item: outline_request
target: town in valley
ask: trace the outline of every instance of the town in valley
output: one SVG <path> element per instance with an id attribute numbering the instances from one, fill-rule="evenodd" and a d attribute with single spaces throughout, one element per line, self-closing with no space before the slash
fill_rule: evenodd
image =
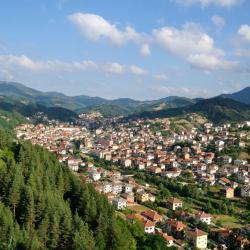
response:
<path id="1" fill-rule="evenodd" d="M 24 123 L 15 128 L 16 137 L 18 141 L 28 140 L 33 144 L 39 145 L 54 153 L 59 161 L 84 181 L 92 183 L 97 192 L 104 194 L 117 211 L 117 215 L 131 223 L 136 220 L 142 223 L 146 234 L 159 234 L 165 239 L 167 246 L 182 249 L 188 246 L 199 249 L 226 249 L 231 244 L 240 249 L 249 246 L 250 220 L 250 166 L 249 162 L 250 136 L 250 121 L 227 123 L 217 125 L 196 114 L 189 114 L 184 117 L 158 119 L 135 119 L 125 120 L 118 118 L 103 118 L 98 112 L 89 114 L 80 115 L 77 123 L 67 123 L 48 119 L 43 123 Z"/>

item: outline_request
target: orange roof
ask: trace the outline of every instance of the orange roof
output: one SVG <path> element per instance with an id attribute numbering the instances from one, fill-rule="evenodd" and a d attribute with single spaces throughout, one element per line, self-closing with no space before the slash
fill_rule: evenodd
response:
<path id="1" fill-rule="evenodd" d="M 142 222 L 146 221 L 146 219 L 142 216 L 139 214 L 130 214 L 126 215 L 126 218 L 130 220 L 135 220 L 136 219 L 141 221 Z"/>
<path id="2" fill-rule="evenodd" d="M 154 221 L 158 221 L 161 220 L 162 216 L 160 215 L 155 211 L 151 210 L 149 210 L 142 212 L 141 215 L 146 217 L 149 218 Z"/>
<path id="3" fill-rule="evenodd" d="M 147 220 L 143 223 L 144 227 L 151 227 L 155 226 L 155 222 L 152 222 L 151 220 Z"/>
<path id="4" fill-rule="evenodd" d="M 207 233 L 203 231 L 196 228 L 197 229 L 192 230 L 188 230 L 187 233 L 189 236 L 194 237 L 198 237 L 207 235 Z"/>
<path id="5" fill-rule="evenodd" d="M 200 211 L 196 213 L 196 216 L 200 218 L 211 218 L 211 215 L 207 213 L 204 212 L 204 211 Z"/>
<path id="6" fill-rule="evenodd" d="M 180 221 L 172 219 L 169 219 L 167 222 L 167 224 L 173 226 L 177 228 L 184 228 L 187 226 Z"/>

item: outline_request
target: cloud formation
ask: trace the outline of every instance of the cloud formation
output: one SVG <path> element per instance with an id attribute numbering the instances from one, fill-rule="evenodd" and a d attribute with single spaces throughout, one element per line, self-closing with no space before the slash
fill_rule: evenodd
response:
<path id="1" fill-rule="evenodd" d="M 131 42 L 137 44 L 140 48 L 140 53 L 144 56 L 149 56 L 151 53 L 150 45 L 157 43 L 173 54 L 183 58 L 194 67 L 209 71 L 219 69 L 228 70 L 235 66 L 237 62 L 231 62 L 224 59 L 224 51 L 215 47 L 213 38 L 204 32 L 202 30 L 198 23 L 185 23 L 181 29 L 166 26 L 158 29 L 154 29 L 150 35 L 139 33 L 130 26 L 126 26 L 124 30 L 120 30 L 117 25 L 108 21 L 99 15 L 87 13 L 82 13 L 78 12 L 73 14 L 68 17 L 71 22 L 75 24 L 85 38 L 94 41 L 106 40 L 113 44 L 120 46 Z M 204 6 L 215 3 L 225 6 L 233 5 L 239 2 L 235 0 L 222 0 L 218 1 L 204 0 L 187 0 L 185 4 L 190 4 L 198 2 Z M 223 18 L 219 16 L 213 16 L 212 21 L 218 28 L 222 28 L 226 24 Z M 116 64 L 111 67 L 115 74 L 116 73 L 125 71 L 123 67 L 118 67 Z M 135 74 L 145 75 L 145 72 L 134 68 L 130 68 L 130 71 Z"/>
<path id="2" fill-rule="evenodd" d="M 185 87 L 171 86 L 167 86 L 159 85 L 157 86 L 153 86 L 152 89 L 155 92 L 161 93 L 163 95 L 170 95 L 187 96 L 191 97 L 204 96 L 208 96 L 211 94 L 210 91 L 209 91 L 205 89 L 196 89 Z"/>
<path id="3" fill-rule="evenodd" d="M 134 65 L 128 66 L 115 62 L 107 63 L 97 63 L 93 61 L 89 60 L 78 61 L 70 62 L 65 62 L 57 60 L 40 61 L 36 61 L 24 55 L 19 56 L 11 55 L 0 55 L 0 65 L 3 69 L 8 70 L 12 69 L 13 71 L 17 67 L 34 72 L 53 71 L 65 71 L 69 72 L 78 71 L 95 71 L 99 72 L 117 74 L 130 73 L 136 75 L 146 75 L 148 72 L 144 69 L 140 67 Z"/>
<path id="4" fill-rule="evenodd" d="M 186 23 L 181 29 L 177 29 L 173 27 L 165 27 L 158 29 L 153 30 L 153 35 L 156 42 L 167 50 L 173 54 L 183 58 L 191 64 L 196 67 L 205 70 L 227 69 L 231 69 L 235 64 L 235 62 L 231 62 L 224 59 L 224 51 L 220 49 L 215 47 L 214 40 L 209 35 L 202 31 L 198 25 L 193 23 Z"/>
<path id="5" fill-rule="evenodd" d="M 145 43 L 144 45 L 143 43 L 140 49 L 140 53 L 144 56 L 149 56 L 151 53 L 149 44 Z"/>
<path id="6" fill-rule="evenodd" d="M 244 40 L 242 41 L 249 42 L 250 42 L 250 26 L 246 24 L 242 24 L 244 25 L 241 25 L 238 31 L 238 35 Z"/>
<path id="7" fill-rule="evenodd" d="M 168 77 L 164 74 L 157 74 L 153 76 L 154 78 L 155 79 L 161 81 L 168 81 Z"/>
<path id="8" fill-rule="evenodd" d="M 124 30 L 120 30 L 117 25 L 108 21 L 99 15 L 88 13 L 84 13 L 78 12 L 68 16 L 68 18 L 78 29 L 83 37 L 96 42 L 101 40 L 105 40 L 109 42 L 118 46 L 124 45 L 130 42 L 137 44 L 140 48 L 140 53 L 144 56 L 149 56 L 151 52 L 150 51 L 149 38 L 144 34 L 138 33 L 134 28 L 130 26 L 126 26 Z"/>
<path id="9" fill-rule="evenodd" d="M 221 29 L 225 26 L 225 22 L 224 18 L 220 17 L 222 16 L 214 15 L 211 19 L 214 24 L 217 28 Z"/>
<path id="10" fill-rule="evenodd" d="M 238 62 L 223 60 L 224 59 L 220 59 L 213 55 L 203 54 L 196 54 L 192 55 L 192 53 L 188 58 L 188 62 L 190 62 L 193 66 L 203 70 L 205 71 L 209 71 L 222 69 L 223 70 L 231 70 L 237 67 L 238 66 Z"/>
<path id="11" fill-rule="evenodd" d="M 189 6 L 189 5 L 198 4 L 202 7 L 206 7 L 212 5 L 223 7 L 231 7 L 235 5 L 237 5 L 243 2 L 245 0 L 176 0 L 178 3 Z"/>
<path id="12" fill-rule="evenodd" d="M 135 65 L 131 66 L 130 65 L 130 69 L 129 67 L 131 73 L 137 75 L 146 75 L 149 73 L 147 71 L 137 66 L 133 66 Z"/>
<path id="13" fill-rule="evenodd" d="M 69 20 L 77 26 L 83 36 L 91 40 L 96 41 L 97 41 L 103 38 L 106 39 L 115 44 L 120 45 L 124 44 L 130 41 L 137 42 L 141 39 L 140 34 L 137 33 L 131 26 L 127 26 L 124 31 L 120 31 L 115 24 L 112 24 L 106 20 L 102 17 L 98 15 L 87 13 L 82 13 L 78 12 L 73 14 L 69 16 Z"/>

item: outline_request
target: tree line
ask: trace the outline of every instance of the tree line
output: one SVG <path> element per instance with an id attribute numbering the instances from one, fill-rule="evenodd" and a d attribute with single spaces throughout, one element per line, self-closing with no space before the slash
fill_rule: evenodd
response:
<path id="1" fill-rule="evenodd" d="M 96 192 L 91 184 L 86 183 L 72 173 L 66 167 L 59 163 L 54 155 L 41 147 L 32 145 L 28 142 L 16 143 L 11 136 L 0 129 L 0 249 L 68 249 L 91 249 L 102 249 L 118 250 L 127 249 L 167 249 L 163 237 L 158 240 L 159 236 L 148 236 L 143 233 L 143 227 L 139 234 L 137 230 L 133 230 L 133 226 L 115 215 L 115 210 L 104 196 Z"/>

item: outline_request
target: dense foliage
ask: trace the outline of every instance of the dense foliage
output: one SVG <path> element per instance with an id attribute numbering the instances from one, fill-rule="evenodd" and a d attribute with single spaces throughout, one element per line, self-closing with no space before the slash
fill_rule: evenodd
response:
<path id="1" fill-rule="evenodd" d="M 90 184 L 83 183 L 66 168 L 60 165 L 54 156 L 38 146 L 33 146 L 29 143 L 24 143 L 21 145 L 15 145 L 10 137 L 1 131 L 0 136 L 0 249 L 136 249 L 136 243 L 125 222 L 116 218 L 113 208 L 108 202 L 106 198 L 96 192 Z"/>
<path id="2" fill-rule="evenodd" d="M 247 87 L 239 91 L 232 94 L 222 94 L 221 96 L 226 98 L 230 98 L 234 100 L 248 104 L 250 104 L 250 87 Z"/>
<path id="3" fill-rule="evenodd" d="M 164 109 L 157 111 L 148 112 L 144 112 L 140 114 L 131 116 L 130 118 L 154 118 L 175 117 L 180 116 L 191 113 L 198 113 L 205 116 L 209 120 L 215 123 L 222 123 L 228 121 L 234 121 L 236 122 L 241 121 L 245 121 L 250 119 L 250 105 L 238 102 L 233 100 L 219 97 L 203 100 L 202 100 L 195 104 L 183 107 L 177 108 Z"/>
<path id="4" fill-rule="evenodd" d="M 52 106 L 54 107 L 47 107 L 38 103 L 30 103 L 32 102 L 25 103 L 7 98 L 0 100 L 0 107 L 1 109 L 10 113 L 18 112 L 20 114 L 26 117 L 30 117 L 35 115 L 35 114 L 39 112 L 43 112 L 49 119 L 55 119 L 61 121 L 71 121 L 77 117 L 76 113 L 70 110 L 60 107 Z"/>
<path id="5" fill-rule="evenodd" d="M 15 127 L 26 120 L 25 119 L 23 116 L 16 112 L 9 112 L 1 110 L 0 111 L 0 128 L 4 128 L 6 130 L 11 130 Z"/>
<path id="6" fill-rule="evenodd" d="M 53 107 L 58 107 L 62 108 L 61 112 L 67 112 L 67 116 L 61 116 L 56 119 L 61 119 L 67 117 L 70 115 L 74 117 L 74 114 L 68 111 L 73 111 L 79 113 L 87 113 L 97 111 L 106 117 L 121 116 L 125 116 L 146 111 L 151 111 L 156 109 L 162 105 L 167 108 L 182 107 L 196 102 L 196 101 L 188 98 L 173 96 L 164 98 L 159 100 L 145 101 L 139 101 L 128 98 L 122 98 L 110 100 L 98 97 L 91 97 L 84 95 L 70 97 L 60 93 L 54 92 L 43 92 L 29 88 L 19 83 L 11 82 L 0 82 L 0 95 L 6 96 L 8 100 L 13 99 L 11 100 L 17 103 L 14 105 L 18 106 L 19 112 L 29 113 L 37 108 L 35 104 L 42 104 L 39 108 L 50 113 L 52 112 L 52 116 L 57 114 L 48 108 Z M 29 104 L 25 107 L 24 103 Z"/>
<path id="7" fill-rule="evenodd" d="M 20 144 L 16 144 L 10 135 L 0 129 L 0 249 L 68 249 L 80 249 L 110 249 L 114 250 L 131 249 L 168 249 L 163 238 L 156 235 L 148 235 L 144 234 L 144 229 L 140 223 L 130 224 L 117 216 L 113 208 L 104 196 L 96 192 L 91 184 L 87 184 L 77 177 L 66 168 L 58 162 L 55 156 L 39 146 L 34 146 L 27 142 Z"/>

